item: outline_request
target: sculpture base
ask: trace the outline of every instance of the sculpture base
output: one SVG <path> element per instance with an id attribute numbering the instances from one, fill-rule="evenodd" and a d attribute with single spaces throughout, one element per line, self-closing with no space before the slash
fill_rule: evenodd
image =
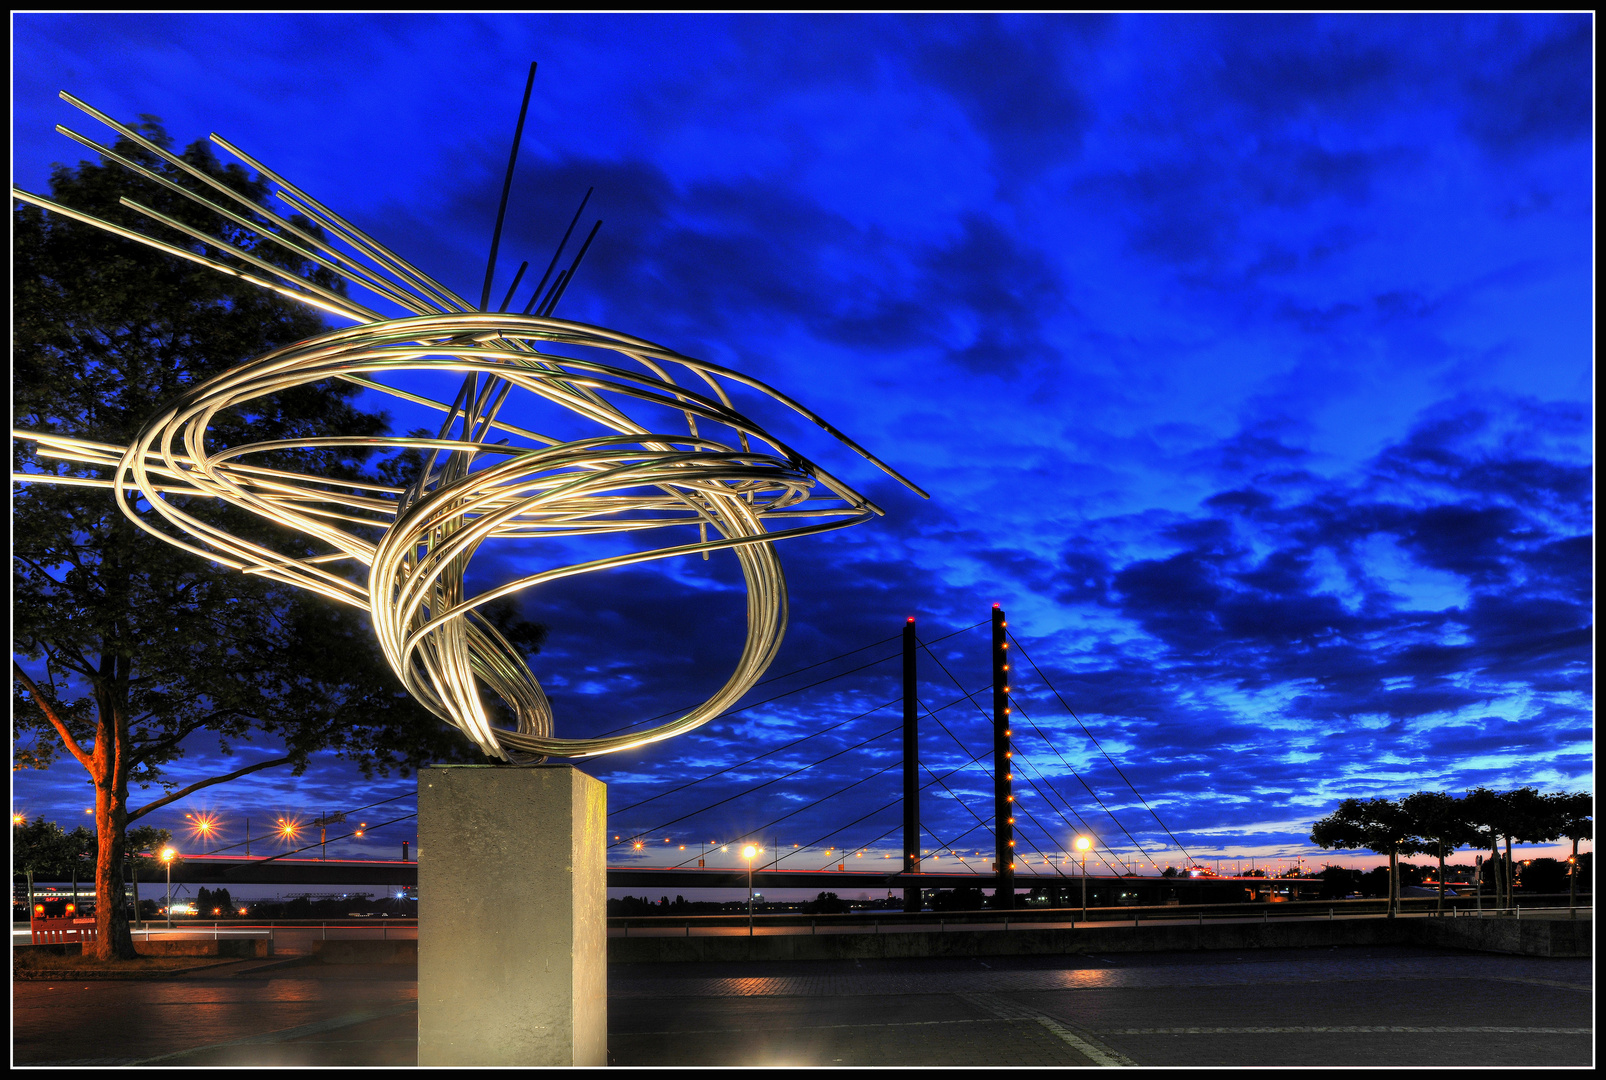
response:
<path id="1" fill-rule="evenodd" d="M 423 1066 L 602 1066 L 607 1059 L 605 830 L 606 785 L 566 764 L 533 767 L 437 766 L 419 771 L 418 1065 Z"/>

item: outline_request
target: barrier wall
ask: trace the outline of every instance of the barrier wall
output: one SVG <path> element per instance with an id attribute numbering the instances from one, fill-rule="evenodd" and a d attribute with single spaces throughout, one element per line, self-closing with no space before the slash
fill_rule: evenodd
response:
<path id="1" fill-rule="evenodd" d="M 609 938 L 609 963 L 878 959 L 948 956 L 1060 955 L 1093 953 L 1154 952 L 1386 945 L 1424 945 L 1537 956 L 1592 956 L 1592 919 L 1375 919 L 1226 923 L 1199 925 L 1185 923 L 1045 929 L 1015 928 L 1009 930 L 792 935 Z"/>

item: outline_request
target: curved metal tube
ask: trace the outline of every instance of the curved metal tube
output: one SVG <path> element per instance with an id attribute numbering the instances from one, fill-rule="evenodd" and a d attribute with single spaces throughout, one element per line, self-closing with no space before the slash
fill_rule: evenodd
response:
<path id="1" fill-rule="evenodd" d="M 14 196 L 359 322 L 250 360 L 190 389 L 147 420 L 129 447 L 118 447 L 51 434 L 13 431 L 13 437 L 37 442 L 41 455 L 112 469 L 113 479 L 14 473 L 13 481 L 107 486 L 128 518 L 163 541 L 246 573 L 260 574 L 368 610 L 385 659 L 417 701 L 470 737 L 487 756 L 510 761 L 592 756 L 666 739 L 706 723 L 730 707 L 759 679 L 778 651 L 787 617 L 786 586 L 773 541 L 853 524 L 882 511 L 734 408 L 726 384 L 759 392 L 797 412 L 924 497 L 924 492 L 794 400 L 751 377 L 612 330 L 549 317 L 460 310 L 452 294 L 298 190 L 257 166 L 291 192 L 286 198 L 328 230 L 352 241 L 355 257 L 297 226 L 293 251 L 421 314 L 390 320 L 327 289 L 303 292 L 13 188 Z M 550 704 L 521 654 L 478 609 L 488 602 L 567 576 L 725 548 L 733 550 L 747 584 L 747 642 L 722 688 L 681 717 L 641 732 L 589 739 L 557 738 Z M 259 398 L 330 379 L 344 379 L 445 413 L 435 438 L 323 436 L 222 446 L 215 433 L 238 426 L 219 422 Z M 686 526 L 698 530 L 695 542 L 639 543 L 634 550 L 573 564 L 549 566 L 470 597 L 465 586 L 466 569 L 483 545 L 625 532 L 643 539 Z M 406 489 L 287 468 L 298 452 L 381 448 L 422 450 L 426 466 Z M 282 551 L 237 535 L 184 510 L 194 497 L 216 499 L 282 526 L 297 538 Z M 502 417 L 544 405 L 589 422 L 596 435 L 562 440 Z M 383 381 L 403 372 L 446 373 L 463 381 L 450 404 Z M 66 94 L 62 96 L 188 175 L 194 168 Z M 283 277 L 273 266 L 175 221 L 158 218 L 186 236 Z M 496 727 L 484 701 L 487 692 L 505 702 L 514 728 Z M 226 187 L 220 192 L 249 208 L 250 220 L 284 221 Z M 655 409 L 652 428 L 630 417 L 632 403 Z M 685 432 L 662 430 L 665 415 L 681 417 Z M 672 378 L 677 367 L 692 375 L 696 390 Z M 109 160 L 147 171 L 108 150 Z M 214 211 L 212 199 L 181 189 Z"/>

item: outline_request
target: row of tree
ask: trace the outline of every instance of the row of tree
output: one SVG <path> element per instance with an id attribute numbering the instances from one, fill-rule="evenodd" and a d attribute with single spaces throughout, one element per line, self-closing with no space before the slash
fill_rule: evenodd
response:
<path id="1" fill-rule="evenodd" d="M 26 878 L 29 910 L 33 907 L 33 888 L 35 880 L 70 880 L 75 886 L 80 876 L 95 881 L 99 850 L 99 833 L 80 826 L 68 831 L 53 821 L 40 816 L 30 820 L 14 816 L 12 847 L 13 873 Z M 160 871 L 156 869 L 159 850 L 172 840 L 169 830 L 146 826 L 127 830 L 123 854 L 137 886 L 140 867 L 150 864 L 152 878 Z"/>
<path id="2" fill-rule="evenodd" d="M 1310 841 L 1325 849 L 1363 849 L 1389 857 L 1389 914 L 1396 913 L 1399 895 L 1399 856 L 1404 855 L 1430 855 L 1438 858 L 1440 907 L 1444 896 L 1444 860 L 1463 847 L 1490 851 L 1497 907 L 1509 907 L 1515 883 L 1511 851 L 1513 843 L 1548 843 L 1564 837 L 1572 841 L 1572 866 L 1577 867 L 1578 841 L 1592 839 L 1592 795 L 1586 792 L 1544 793 L 1530 786 L 1502 792 L 1480 786 L 1457 797 L 1441 791 L 1419 791 L 1396 801 L 1382 798 L 1344 800 L 1332 814 L 1313 823 Z M 1570 875 L 1570 902 L 1576 904 L 1576 873 Z"/>

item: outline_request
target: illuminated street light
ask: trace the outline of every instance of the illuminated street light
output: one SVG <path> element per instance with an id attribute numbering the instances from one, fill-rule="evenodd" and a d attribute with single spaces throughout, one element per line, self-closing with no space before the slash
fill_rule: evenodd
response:
<path id="1" fill-rule="evenodd" d="M 19 813 L 13 815 L 13 824 L 17 826 L 25 825 L 26 820 L 25 815 Z"/>
<path id="2" fill-rule="evenodd" d="M 160 857 L 166 868 L 166 903 L 165 912 L 167 928 L 171 929 L 172 925 L 171 914 L 171 865 L 176 853 L 175 849 L 169 846 L 162 849 Z"/>
<path id="3" fill-rule="evenodd" d="M 217 819 L 208 813 L 188 813 L 184 816 L 190 820 L 190 830 L 192 837 L 201 842 L 203 849 L 214 837 L 213 833 L 217 831 Z"/>
<path id="4" fill-rule="evenodd" d="M 752 860 L 759 851 L 754 845 L 746 845 L 742 851 L 742 855 L 747 861 L 749 895 L 748 900 L 749 930 L 749 937 L 753 936 L 753 888 L 752 879 L 753 865 Z"/>
<path id="5" fill-rule="evenodd" d="M 1087 921 L 1087 885 L 1086 862 L 1087 853 L 1092 845 L 1092 840 L 1085 836 L 1076 836 L 1074 846 L 1081 854 L 1082 904 L 1083 911 L 1082 916 L 1083 922 Z"/>

